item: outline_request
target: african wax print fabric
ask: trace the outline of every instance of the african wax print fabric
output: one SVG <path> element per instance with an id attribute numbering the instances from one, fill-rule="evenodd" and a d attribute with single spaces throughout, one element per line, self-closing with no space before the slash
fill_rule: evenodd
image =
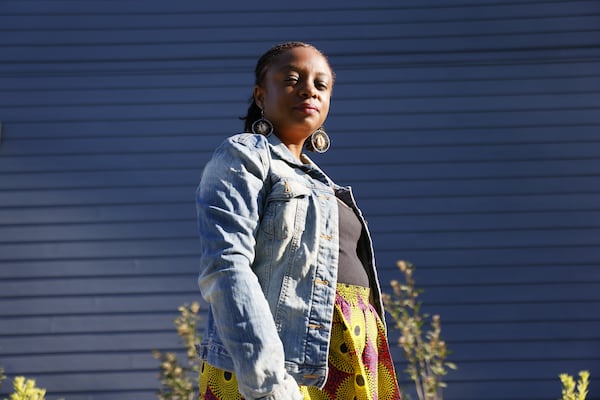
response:
<path id="1" fill-rule="evenodd" d="M 401 400 L 393 363 L 390 353 L 384 326 L 375 309 L 369 302 L 369 288 L 354 285 L 338 284 L 336 290 L 336 296 L 328 362 L 328 374 L 325 386 L 321 389 L 313 386 L 299 386 L 305 400 Z M 238 391 L 236 378 L 234 373 L 216 368 L 204 362 L 200 376 L 200 400 L 244 400 Z"/>

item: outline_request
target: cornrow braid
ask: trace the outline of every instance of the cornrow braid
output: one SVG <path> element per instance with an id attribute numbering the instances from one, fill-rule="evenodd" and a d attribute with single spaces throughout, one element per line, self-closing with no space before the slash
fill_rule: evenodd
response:
<path id="1" fill-rule="evenodd" d="M 263 54 L 258 60 L 255 69 L 255 85 L 262 85 L 267 71 L 279 55 L 291 49 L 301 47 L 309 47 L 314 49 L 320 53 L 328 63 L 327 57 L 312 45 L 302 42 L 296 41 L 292 41 L 275 45 Z M 247 115 L 241 118 L 244 122 L 244 132 L 251 132 L 253 123 L 261 118 L 262 114 L 262 111 L 256 103 L 253 95 L 251 95 L 249 101 L 250 104 L 247 111 Z"/>

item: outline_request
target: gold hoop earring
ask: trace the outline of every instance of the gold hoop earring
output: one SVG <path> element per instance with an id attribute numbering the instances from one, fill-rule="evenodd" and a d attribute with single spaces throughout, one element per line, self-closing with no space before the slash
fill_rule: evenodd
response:
<path id="1" fill-rule="evenodd" d="M 273 126 L 271 122 L 267 119 L 264 117 L 264 113 L 262 109 L 261 110 L 261 118 L 257 120 L 252 124 L 251 129 L 254 134 L 258 134 L 266 136 L 269 136 L 273 131 Z"/>
<path id="2" fill-rule="evenodd" d="M 325 131 L 323 127 L 321 127 L 314 132 L 313 132 L 309 138 L 306 143 L 306 147 L 308 151 L 314 151 L 320 153 L 325 153 L 329 149 L 330 145 L 330 141 L 329 137 Z"/>

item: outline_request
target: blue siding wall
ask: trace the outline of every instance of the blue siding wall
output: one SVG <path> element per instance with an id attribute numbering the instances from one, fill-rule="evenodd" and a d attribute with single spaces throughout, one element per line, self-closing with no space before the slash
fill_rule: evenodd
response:
<path id="1" fill-rule="evenodd" d="M 178 305 L 198 299 L 194 191 L 205 162 L 222 138 L 239 131 L 253 82 L 252 71 L 256 57 L 274 43 L 293 39 L 311 42 L 328 54 L 338 76 L 328 127 L 333 149 L 314 158 L 338 183 L 352 185 L 373 231 L 380 274 L 387 292 L 389 280 L 397 278 L 396 261 L 403 258 L 417 264 L 417 282 L 424 290 L 425 311 L 441 314 L 444 334 L 459 369 L 448 376 L 447 400 L 539 400 L 560 397 L 559 373 L 591 369 L 593 381 L 589 399 L 600 399 L 600 105 L 600 1 L 523 1 L 461 0 L 304 2 L 297 4 L 269 1 L 255 4 L 239 1 L 211 4 L 195 1 L 0 1 L 0 363 L 10 375 L 25 374 L 49 390 L 49 400 L 124 400 L 156 398 L 158 365 L 150 351 L 180 349 L 172 323 Z M 400 353 L 395 349 L 398 370 L 402 369 Z M 2 385 L 0 397 L 6 397 L 7 383 Z"/>

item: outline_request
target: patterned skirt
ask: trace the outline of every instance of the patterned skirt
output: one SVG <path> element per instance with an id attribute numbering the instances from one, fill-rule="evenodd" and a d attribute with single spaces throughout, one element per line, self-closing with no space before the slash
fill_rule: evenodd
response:
<path id="1" fill-rule="evenodd" d="M 337 399 L 376 400 L 400 400 L 401 398 L 385 332 L 385 328 L 376 311 L 369 302 L 369 288 L 342 284 L 337 285 L 328 367 L 328 376 L 325 386 L 321 389 L 311 386 L 299 386 L 306 400 L 333 400 Z M 214 367 L 204 362 L 200 376 L 200 400 L 243 400 L 237 389 L 235 374 Z"/>

